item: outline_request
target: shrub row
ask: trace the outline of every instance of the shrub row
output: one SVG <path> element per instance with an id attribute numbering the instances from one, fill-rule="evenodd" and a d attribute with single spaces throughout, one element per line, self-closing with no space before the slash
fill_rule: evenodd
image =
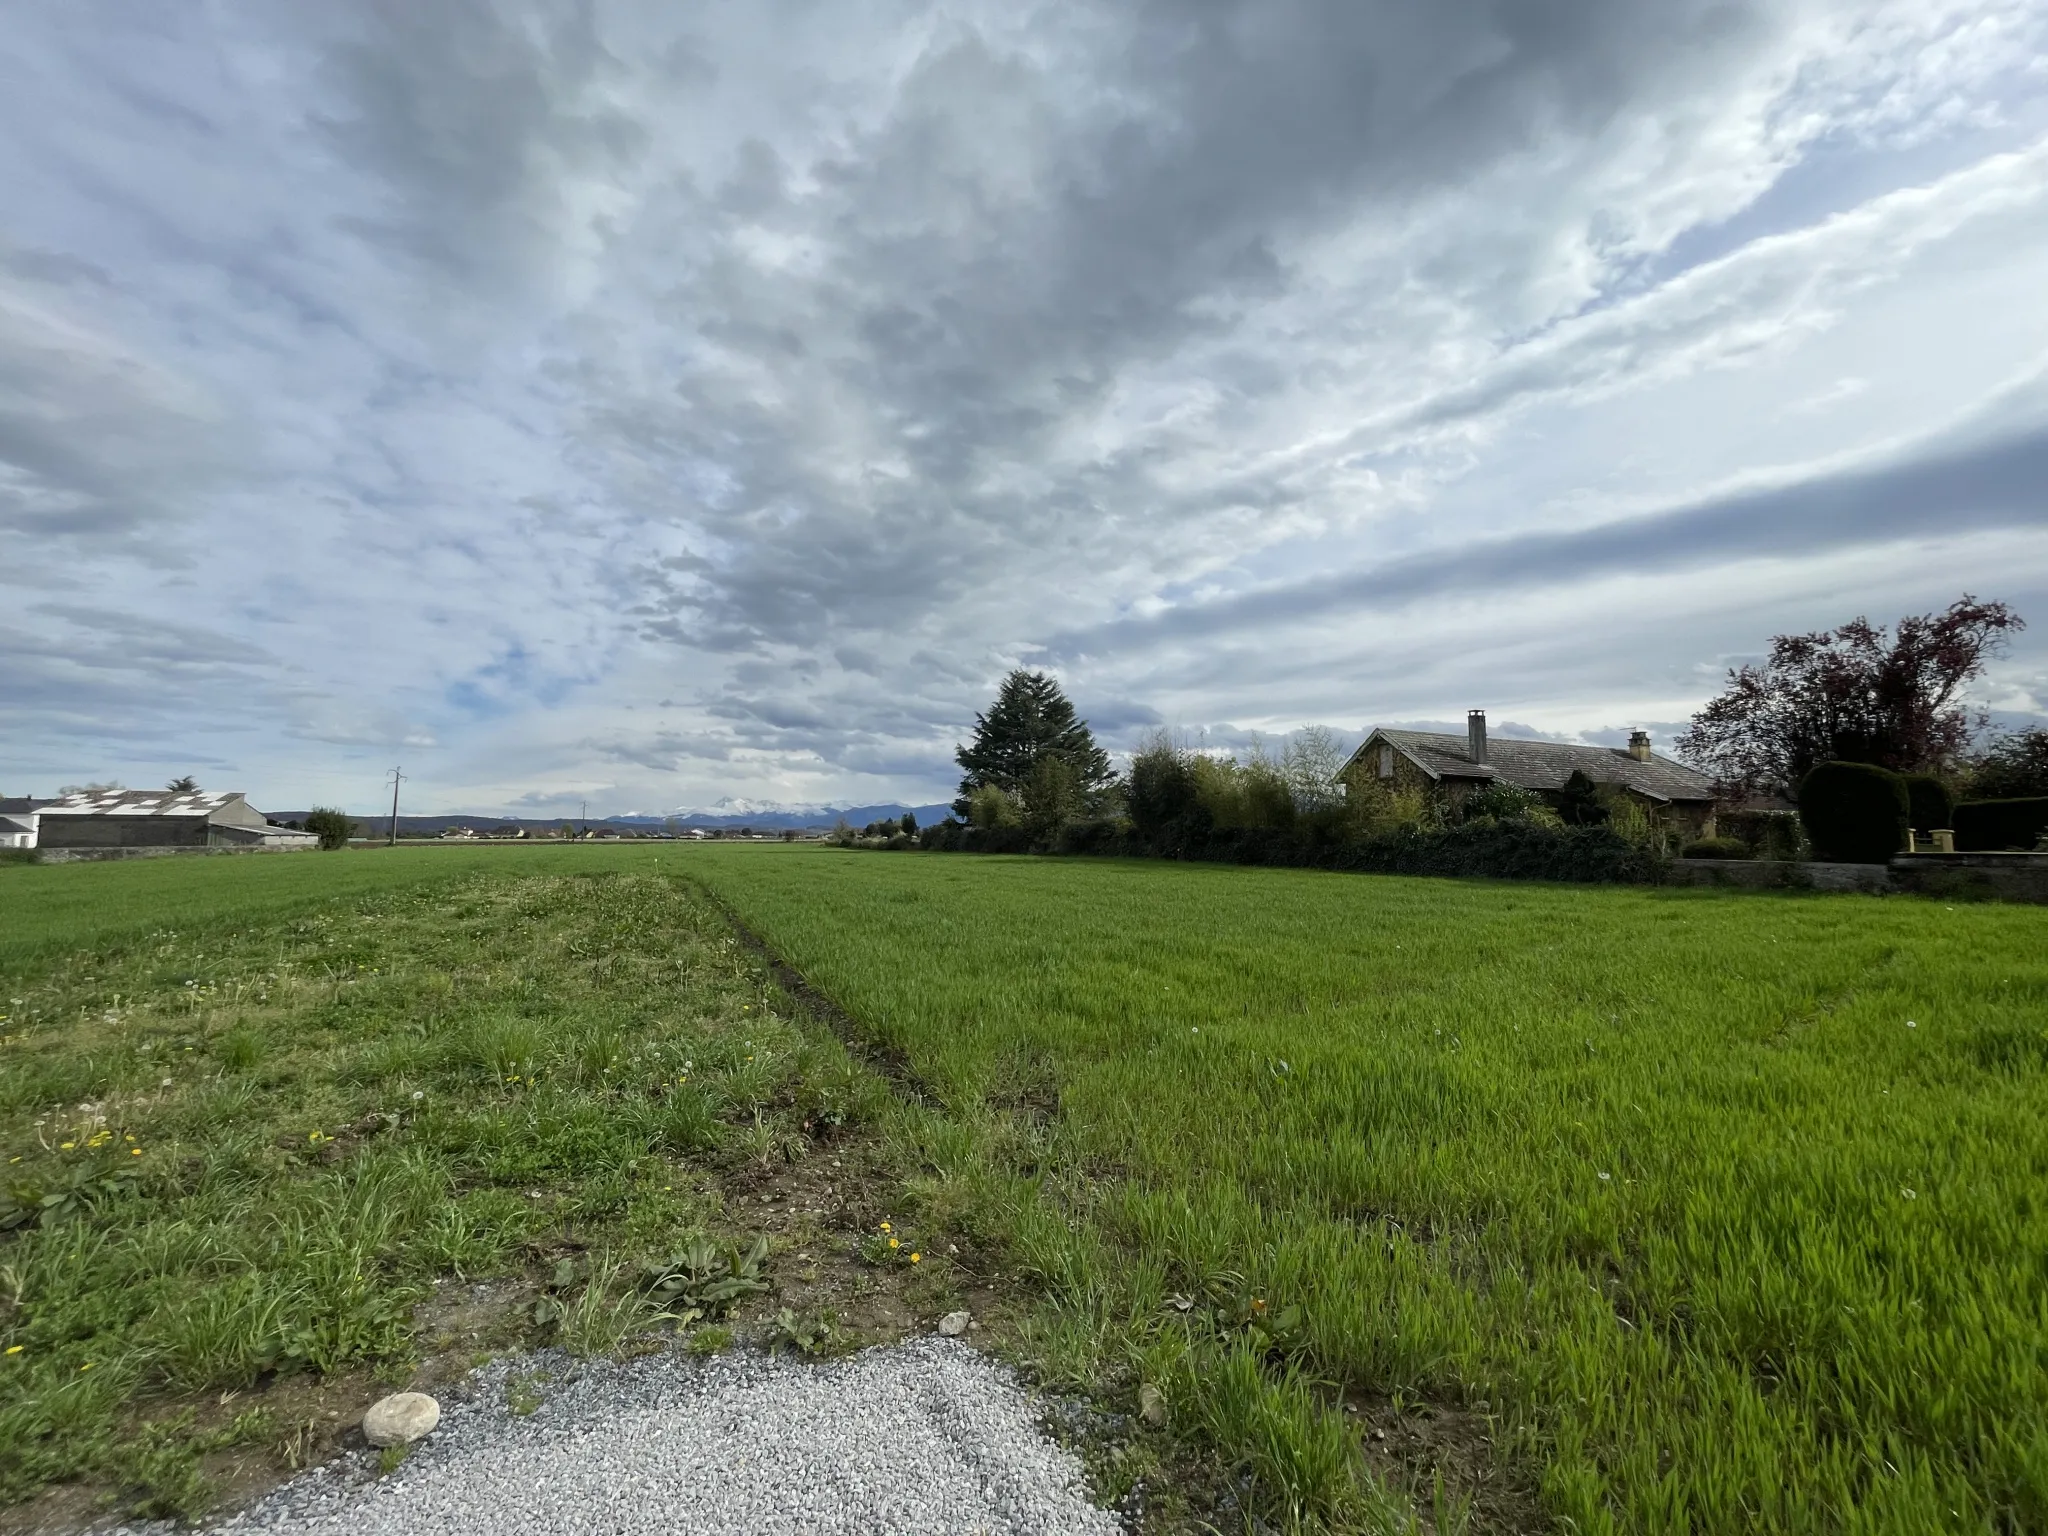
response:
<path id="1" fill-rule="evenodd" d="M 1958 851 L 1999 851 L 2009 849 L 2033 850 L 2048 828 L 2048 796 L 1965 802 L 1955 808 L 1954 829 Z"/>
<path id="2" fill-rule="evenodd" d="M 1050 852 L 1139 857 L 1368 872 L 1531 879 L 1571 882 L 1652 882 L 1657 876 L 1657 858 L 1606 826 L 1560 827 L 1514 821 L 1475 823 L 1441 829 L 1404 829 L 1353 840 L 1320 839 L 1272 828 L 1170 827 L 1149 839 L 1126 822 L 1101 820 L 1072 823 L 1063 830 Z M 927 829 L 919 842 L 927 849 L 997 853 L 1048 851 L 1020 827 L 967 827 L 949 821 Z"/>

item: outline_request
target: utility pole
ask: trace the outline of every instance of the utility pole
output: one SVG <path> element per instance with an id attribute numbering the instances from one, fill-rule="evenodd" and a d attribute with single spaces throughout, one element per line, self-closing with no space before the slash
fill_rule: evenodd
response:
<path id="1" fill-rule="evenodd" d="M 587 818 L 587 799 L 580 801 L 581 807 L 580 819 L 582 835 L 587 837 L 588 833 Z"/>
<path id="2" fill-rule="evenodd" d="M 392 790 L 392 806 L 389 836 L 387 846 L 395 846 L 398 830 L 399 785 L 405 777 L 397 766 L 389 772 Z"/>

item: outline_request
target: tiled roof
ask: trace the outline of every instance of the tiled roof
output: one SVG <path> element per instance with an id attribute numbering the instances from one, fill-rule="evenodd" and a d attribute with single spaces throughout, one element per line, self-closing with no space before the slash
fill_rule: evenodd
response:
<path id="1" fill-rule="evenodd" d="M 1715 798 L 1710 777 L 1654 753 L 1647 763 L 1633 758 L 1623 749 L 1496 737 L 1488 737 L 1485 766 L 1471 763 L 1466 737 L 1444 733 L 1375 729 L 1367 739 L 1388 741 L 1435 777 L 1501 780 L 1532 791 L 1560 790 L 1574 771 L 1581 771 L 1596 784 L 1622 784 L 1655 799 L 1704 801 Z"/>
<path id="2" fill-rule="evenodd" d="M 238 792 L 201 792 L 175 793 L 159 790 L 121 790 L 87 794 L 70 795 L 42 809 L 42 815 L 209 816 L 242 798 Z"/>

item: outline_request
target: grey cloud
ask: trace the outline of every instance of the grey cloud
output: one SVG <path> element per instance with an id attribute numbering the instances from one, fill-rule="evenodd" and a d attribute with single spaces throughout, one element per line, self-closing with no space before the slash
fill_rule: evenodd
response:
<path id="1" fill-rule="evenodd" d="M 1514 537 L 1291 581 L 1351 526 L 1411 540 L 1513 412 L 1645 378 L 1680 342 L 1710 346 L 1745 304 L 1717 290 L 1676 328 L 1624 315 L 1547 347 L 1537 343 L 1646 283 L 1663 241 L 1752 200 L 1837 107 L 1810 52 L 1851 28 L 1838 6 L 1462 1 L 1430 7 L 1339 0 L 929 9 L 512 0 L 285 11 L 228 1 L 109 37 L 71 12 L 21 27 L 67 128 L 0 105 L 7 242 L 0 242 L 0 533 L 28 554 L 0 575 L 20 592 L 94 592 L 128 555 L 161 572 L 187 548 L 169 529 L 203 523 L 186 589 L 133 584 L 138 606 L 206 615 L 183 639 L 33 615 L 6 686 L 58 691 L 115 652 L 62 731 L 190 732 L 186 679 L 210 674 L 236 708 L 321 745 L 489 737 L 566 776 L 592 761 L 651 776 L 866 775 L 949 783 L 951 746 L 1008 664 L 1073 659 L 1068 683 L 1106 741 L 1133 742 L 1173 697 L 1246 719 L 1245 678 L 1269 679 L 1270 718 L 1373 707 L 1435 713 L 1469 690 L 1474 659 L 1411 636 L 1372 659 L 1297 655 L 1272 639 L 1293 620 L 1476 590 L 1531 591 L 1601 572 L 1669 571 L 1730 549 L 1823 556 L 1912 529 L 1908 491 L 1976 496 L 1945 528 L 2037 526 L 2015 487 L 2041 467 L 2034 438 L 1826 488 L 1752 493 L 1597 529 L 1544 534 L 1541 508 L 1501 518 Z M 1100 618 L 1252 573 L 1269 587 L 1115 625 Z M 1503 690 L 1551 649 L 1542 636 L 1486 664 Z M 375 681 L 396 659 L 408 677 L 388 701 Z M 658 730 L 625 710 L 667 695 Z"/>
<path id="2" fill-rule="evenodd" d="M 1880 468 L 1816 478 L 1799 484 L 1720 497 L 1700 505 L 1570 531 L 1533 533 L 1408 557 L 1368 568 L 1173 608 L 1151 618 L 1125 620 L 1057 637 L 1043 648 L 1051 660 L 1125 651 L 1174 639 L 1207 638 L 1348 610 L 1403 608 L 1445 595 L 1565 584 L 1615 572 L 1646 573 L 1712 565 L 1749 557 L 1806 555 L 1900 539 L 1950 535 L 1976 529 L 2048 526 L 2048 431 Z"/>
<path id="3" fill-rule="evenodd" d="M 387 190 L 388 213 L 345 220 L 357 232 L 463 275 L 519 270 L 526 261 L 545 257 L 568 230 L 560 183 L 572 172 L 628 161 L 644 146 L 645 130 L 605 104 L 599 86 L 621 66 L 599 40 L 591 4 L 501 8 L 484 0 L 447 0 L 425 7 L 394 0 L 377 0 L 350 10 L 351 35 L 334 41 L 326 54 L 333 87 L 346 106 L 319 119 L 336 151 Z"/>
<path id="4" fill-rule="evenodd" d="M 1271 299 L 1295 282 L 1274 240 L 1325 229 L 1480 167 L 1540 135 L 1585 131 L 1663 89 L 1698 89 L 1767 34 L 1756 13 L 1724 6 L 1365 6 L 1333 0 L 1278 8 L 1223 5 L 1048 14 L 1039 44 L 1058 62 L 1079 36 L 1115 36 L 1075 76 L 963 26 L 917 61 L 884 119 L 837 154 L 803 165 L 816 189 L 792 196 L 782 153 L 750 142 L 724 194 L 679 206 L 661 232 L 688 218 L 702 238 L 688 293 L 700 334 L 747 367 L 699 366 L 672 379 L 672 398 L 627 387 L 582 363 L 592 433 L 627 474 L 671 486 L 695 460 L 721 464 L 731 495 L 688 514 L 731 550 L 648 569 L 655 636 L 740 652 L 776 642 L 810 646 L 847 629 L 884 629 L 956 601 L 1009 566 L 1051 574 L 1062 557 L 1093 562 L 1146 529 L 1163 543 L 1225 501 L 1278 511 L 1308 494 L 1282 476 L 1163 495 L 1155 477 L 1182 445 L 1119 450 L 1037 485 L 1057 434 L 1104 403 L 1128 368 L 1158 363 L 1195 338 L 1228 335 L 1245 306 Z M 765 269 L 736 250 L 746 224 L 805 245 L 818 259 L 791 269 Z M 860 461 L 902 468 L 848 481 Z M 1246 359 L 1242 387 L 1253 389 L 1264 362 Z"/>

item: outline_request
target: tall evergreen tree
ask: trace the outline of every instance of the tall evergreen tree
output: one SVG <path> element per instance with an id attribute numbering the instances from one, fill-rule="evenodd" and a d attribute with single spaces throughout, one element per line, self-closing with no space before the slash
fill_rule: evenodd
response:
<path id="1" fill-rule="evenodd" d="M 992 709 L 977 718 L 973 741 L 956 749 L 956 760 L 964 772 L 954 810 L 965 818 L 968 799 L 976 789 L 988 784 L 1019 796 L 1027 790 L 1040 757 L 1051 756 L 1062 759 L 1077 789 L 1090 796 L 1106 787 L 1114 777 L 1109 762 L 1055 679 L 1041 672 L 1016 669 L 1004 678 Z"/>

